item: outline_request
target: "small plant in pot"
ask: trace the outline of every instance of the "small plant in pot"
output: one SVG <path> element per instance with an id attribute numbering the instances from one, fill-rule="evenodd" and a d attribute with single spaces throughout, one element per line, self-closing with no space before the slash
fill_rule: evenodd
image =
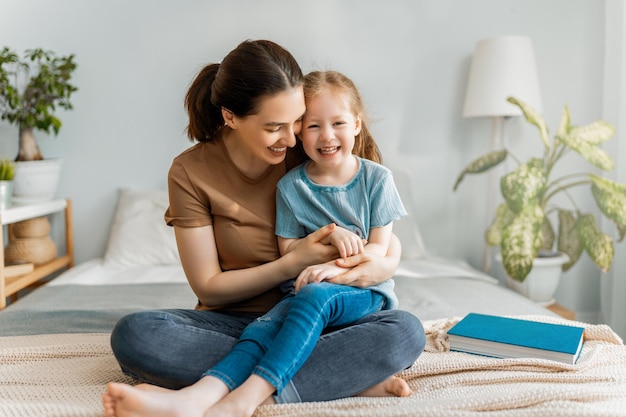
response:
<path id="1" fill-rule="evenodd" d="M 14 176 L 14 163 L 6 158 L 0 158 L 0 211 L 11 207 L 12 203 L 13 180 Z"/>
<path id="2" fill-rule="evenodd" d="M 12 181 L 14 177 L 14 163 L 8 159 L 6 158 L 1 158 L 0 161 L 0 181 Z"/>
<path id="3" fill-rule="evenodd" d="M 516 159 L 518 165 L 500 179 L 500 188 L 504 202 L 496 208 L 495 218 L 484 235 L 489 246 L 500 246 L 502 262 L 507 275 L 515 281 L 523 282 L 533 267 L 533 261 L 542 254 L 556 250 L 567 255 L 569 260 L 561 266 L 564 272 L 576 263 L 584 250 L 602 271 L 610 270 L 614 254 L 614 243 L 612 238 L 600 230 L 596 215 L 580 211 L 569 190 L 574 187 L 588 186 L 601 213 L 617 225 L 618 241 L 623 240 L 626 230 L 626 185 L 615 182 L 592 172 L 577 172 L 553 178 L 555 165 L 565 154 L 574 151 L 596 168 L 603 171 L 613 170 L 613 159 L 598 146 L 614 136 L 614 127 L 600 119 L 582 127 L 571 125 L 569 109 L 565 106 L 556 134 L 550 139 L 547 125 L 542 116 L 531 107 L 511 96 L 508 101 L 521 109 L 526 120 L 538 128 L 543 147 L 542 155 L 522 163 Z M 465 175 L 485 172 L 500 164 L 509 156 L 515 158 L 506 148 L 488 153 L 470 163 L 460 174 L 454 186 L 455 192 Z M 555 204 L 553 198 L 560 194 L 565 195 L 568 206 L 562 207 Z M 555 226 L 550 219 L 552 212 L 559 223 Z"/>
<path id="4" fill-rule="evenodd" d="M 62 125 L 61 121 L 56 114 L 57 108 L 73 109 L 70 99 L 72 95 L 77 89 L 71 82 L 71 78 L 77 66 L 74 60 L 74 55 L 58 56 L 53 52 L 38 48 L 24 51 L 23 58 L 6 46 L 0 52 L 0 118 L 19 127 L 19 147 L 15 161 L 21 162 L 45 160 L 36 142 L 34 131 L 37 130 L 57 135 Z M 18 163 L 17 175 L 21 175 L 21 168 Z M 16 177 L 15 191 L 17 192 L 18 182 Z"/>

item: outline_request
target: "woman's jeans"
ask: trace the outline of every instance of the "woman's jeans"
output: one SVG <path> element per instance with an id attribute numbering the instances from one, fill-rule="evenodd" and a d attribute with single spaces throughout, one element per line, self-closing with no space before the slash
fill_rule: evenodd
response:
<path id="1" fill-rule="evenodd" d="M 253 373 L 263 378 L 275 387 L 279 397 L 285 386 L 292 378 L 312 352 L 323 330 L 328 326 L 341 326 L 350 324 L 365 316 L 381 309 L 386 299 L 382 294 L 371 290 L 323 282 L 305 285 L 296 295 L 288 295 L 271 310 L 248 325 L 240 337 L 239 341 L 228 356 L 205 374 L 219 378 L 232 390 L 238 387 Z"/>
<path id="2" fill-rule="evenodd" d="M 310 356 L 276 399 L 280 402 L 323 401 L 352 396 L 380 382 L 413 364 L 423 350 L 425 343 L 425 334 L 420 322 L 413 314 L 400 310 L 385 310 L 368 315 L 347 326 L 327 328 L 318 341 Z M 212 368 L 232 350 L 248 324 L 257 319 L 258 315 L 243 313 L 179 309 L 175 310 L 154 310 L 132 313 L 119 320 L 114 329 L 111 338 L 112 349 L 123 371 L 136 379 L 153 384 L 174 389 L 190 385 L 199 380 L 205 371 Z"/>

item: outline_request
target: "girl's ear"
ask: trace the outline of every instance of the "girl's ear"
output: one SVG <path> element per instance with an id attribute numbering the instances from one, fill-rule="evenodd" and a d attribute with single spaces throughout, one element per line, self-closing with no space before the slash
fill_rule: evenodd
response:
<path id="1" fill-rule="evenodd" d="M 236 129 L 235 114 L 234 116 L 233 112 L 223 107 L 221 109 L 222 116 L 226 124 L 227 125 L 232 129 Z"/>
<path id="2" fill-rule="evenodd" d="M 355 119 L 355 127 L 354 136 L 357 136 L 361 131 L 362 121 L 360 115 L 357 115 Z"/>

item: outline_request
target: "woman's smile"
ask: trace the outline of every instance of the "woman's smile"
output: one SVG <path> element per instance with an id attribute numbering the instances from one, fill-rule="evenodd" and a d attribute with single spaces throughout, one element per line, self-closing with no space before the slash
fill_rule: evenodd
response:
<path id="1" fill-rule="evenodd" d="M 273 153 L 278 154 L 282 154 L 286 152 L 287 148 L 288 147 L 268 147 L 269 150 Z"/>

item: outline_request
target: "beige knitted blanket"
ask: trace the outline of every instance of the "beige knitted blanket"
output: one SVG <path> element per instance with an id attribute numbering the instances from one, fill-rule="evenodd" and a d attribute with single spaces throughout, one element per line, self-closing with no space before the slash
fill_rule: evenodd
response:
<path id="1" fill-rule="evenodd" d="M 415 394 L 406 398 L 351 398 L 326 402 L 265 406 L 257 410 L 255 417 L 291 416 L 362 416 L 366 417 L 379 416 L 399 417 L 406 416 L 473 416 L 477 415 L 518 416 L 626 416 L 626 348 L 620 338 L 606 325 L 592 325 L 541 316 L 524 316 L 533 320 L 575 324 L 586 326 L 585 342 L 582 354 L 575 366 L 537 359 L 495 359 L 449 351 L 446 332 L 459 318 L 438 320 L 424 323 L 428 338 L 426 350 L 411 368 L 398 374 L 409 382 Z M 49 417 L 102 416 L 100 398 L 108 381 L 133 382 L 121 373 L 110 350 L 108 334 L 59 334 L 55 335 L 0 337 L 0 417 Z"/>

